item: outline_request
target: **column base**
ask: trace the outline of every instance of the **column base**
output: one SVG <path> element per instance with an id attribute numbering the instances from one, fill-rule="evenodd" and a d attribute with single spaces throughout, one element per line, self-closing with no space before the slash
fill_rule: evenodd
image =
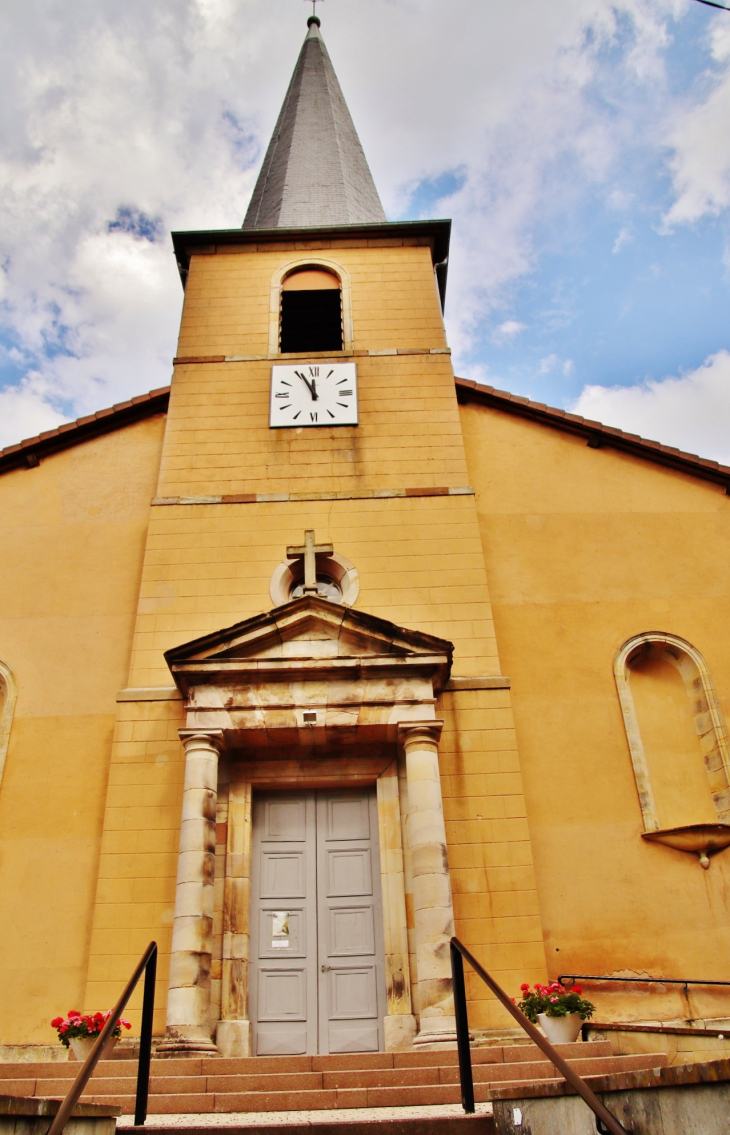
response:
<path id="1" fill-rule="evenodd" d="M 421 1018 L 419 1034 L 414 1038 L 414 1048 L 419 1050 L 426 1049 L 455 1049 L 457 1040 L 456 1031 L 456 1022 L 454 1016 L 444 1016 L 442 1017 L 429 1017 Z"/>
<path id="2" fill-rule="evenodd" d="M 384 1017 L 384 1031 L 385 1051 L 408 1051 L 412 1050 L 417 1031 L 415 1017 L 411 1014 L 406 1015 L 392 1015 Z"/>
<path id="3" fill-rule="evenodd" d="M 223 1020 L 218 1023 L 216 1030 L 216 1045 L 221 1056 L 230 1058 L 237 1057 L 251 1057 L 251 1029 L 249 1020 Z"/>
<path id="4" fill-rule="evenodd" d="M 156 1047 L 155 1057 L 177 1057 L 206 1055 L 211 1056 L 218 1056 L 219 1052 L 211 1037 L 196 1029 L 190 1031 L 196 1035 L 185 1035 L 182 1029 L 168 1027 L 164 1040 Z"/>

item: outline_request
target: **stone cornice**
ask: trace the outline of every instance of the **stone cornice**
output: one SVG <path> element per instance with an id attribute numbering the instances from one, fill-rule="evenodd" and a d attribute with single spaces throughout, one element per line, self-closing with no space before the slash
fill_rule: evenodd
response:
<path id="1" fill-rule="evenodd" d="M 192 686 L 215 683 L 219 678 L 227 684 L 241 685 L 265 681 L 284 683 L 307 681 L 366 680 L 370 678 L 405 678 L 410 674 L 437 680 L 437 689 L 443 689 L 450 662 L 447 654 L 420 654 L 403 656 L 358 656 L 331 658 L 276 658 L 223 660 L 216 658 L 185 663 L 173 663 L 170 668 L 180 688 L 186 694 Z"/>

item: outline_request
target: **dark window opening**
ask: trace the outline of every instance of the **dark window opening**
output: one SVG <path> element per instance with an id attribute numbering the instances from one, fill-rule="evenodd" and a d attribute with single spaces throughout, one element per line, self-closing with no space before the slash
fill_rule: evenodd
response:
<path id="1" fill-rule="evenodd" d="M 343 347 L 341 293 L 339 288 L 326 288 L 314 290 L 283 290 L 281 294 L 281 332 L 280 349 L 282 353 L 341 351 Z"/>

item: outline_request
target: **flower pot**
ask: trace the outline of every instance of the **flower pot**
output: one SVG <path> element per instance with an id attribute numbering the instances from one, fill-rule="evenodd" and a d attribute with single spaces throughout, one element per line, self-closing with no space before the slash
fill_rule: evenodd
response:
<path id="1" fill-rule="evenodd" d="M 560 1017 L 552 1017 L 542 1013 L 538 1015 L 538 1023 L 549 1041 L 554 1044 L 563 1044 L 575 1042 L 580 1034 L 582 1023 L 581 1014 L 575 1013 Z"/>
<path id="2" fill-rule="evenodd" d="M 95 1043 L 97 1038 L 91 1037 L 77 1037 L 69 1040 L 72 1058 L 78 1061 L 85 1061 L 90 1053 Z M 113 1049 L 117 1042 L 117 1038 L 112 1037 L 107 1041 L 103 1055 L 103 1058 L 110 1058 Z"/>

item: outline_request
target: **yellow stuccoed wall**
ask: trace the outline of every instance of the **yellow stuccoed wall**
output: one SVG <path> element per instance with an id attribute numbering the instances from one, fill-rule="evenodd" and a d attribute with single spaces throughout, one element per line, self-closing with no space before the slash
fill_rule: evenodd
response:
<path id="1" fill-rule="evenodd" d="M 610 449 L 590 450 L 583 439 L 470 403 L 460 409 L 471 479 L 478 491 L 477 505 L 502 666 L 512 679 L 512 695 L 550 973 L 656 974 L 668 977 L 728 980 L 726 961 L 730 947 L 730 851 L 713 857 L 709 871 L 701 870 L 697 857 L 641 840 L 643 825 L 613 673 L 615 651 L 630 637 L 648 631 L 668 631 L 694 644 L 708 662 L 726 723 L 730 717 L 730 576 L 730 500 L 722 488 Z M 704 988 L 685 995 L 655 990 L 650 997 L 612 993 L 605 985 L 596 992 L 599 1020 L 730 1016 L 730 994 Z"/>
<path id="2" fill-rule="evenodd" d="M 438 710 L 444 721 L 439 758 L 457 936 L 463 940 L 502 986 L 514 995 L 524 981 L 545 980 L 545 955 L 523 788 L 509 689 L 463 690 L 445 692 Z M 481 981 L 465 965 L 470 1028 L 485 1029 L 512 1027 L 512 1022 Z"/>
<path id="3" fill-rule="evenodd" d="M 361 588 L 357 607 L 403 626 L 449 638 L 455 645 L 455 675 L 500 675 L 474 495 L 384 496 L 397 490 L 467 489 L 469 484 L 457 404 L 429 249 L 414 243 L 345 241 L 307 246 L 242 247 L 192 258 L 177 357 L 267 355 L 271 281 L 282 266 L 316 253 L 343 266 L 351 281 L 354 351 L 358 366 L 360 421 L 358 428 L 269 430 L 270 359 L 180 363 L 176 365 L 157 498 L 151 513 L 128 686 L 133 689 L 170 686 L 163 650 L 270 609 L 269 581 L 288 544 L 301 541 L 308 527 L 358 567 Z M 453 843 L 456 927 L 468 943 L 511 980 L 544 977 L 544 955 L 507 690 L 483 690 L 444 697 L 444 804 Z M 110 775 L 86 1002 L 88 1007 L 109 1003 L 151 936 L 162 945 L 156 1032 L 163 1031 L 183 765 L 176 729 L 183 723 L 180 701 L 141 701 L 121 703 Z M 474 1023 L 478 1028 L 498 1019 L 481 1000 Z M 180 498 L 244 497 L 236 503 L 180 503 Z M 294 499 L 245 502 L 246 497 L 293 493 Z M 296 500 L 296 493 L 324 498 Z"/>
<path id="4" fill-rule="evenodd" d="M 3 928 L 3 990 L 0 999 L 0 1044 L 53 1043 L 50 1017 L 83 1006 L 91 926 L 117 692 L 126 682 L 149 509 L 158 473 L 165 417 L 157 416 L 43 459 L 39 467 L 0 475 L 0 594 L 0 659 L 12 669 L 19 690 L 0 796 L 0 924 Z"/>
<path id="5" fill-rule="evenodd" d="M 0 657 L 15 673 L 20 691 L 0 798 L 0 919 L 14 931 L 6 937 L 5 965 L 13 976 L 0 1003 L 0 1044 L 52 1042 L 49 1018 L 69 1008 L 103 1009 L 112 1002 L 151 937 L 162 945 L 156 1033 L 163 1032 L 184 762 L 178 735 L 184 713 L 162 654 L 168 648 L 269 609 L 271 572 L 307 527 L 357 565 L 360 577 L 359 609 L 455 642 L 455 677 L 510 677 L 513 688 L 461 688 L 444 693 L 436 712 L 444 721 L 440 760 L 457 932 L 510 991 L 549 972 L 647 973 L 723 979 L 729 934 L 730 852 L 716 856 L 705 873 L 693 857 L 641 841 L 641 818 L 611 664 L 619 645 L 641 631 L 670 631 L 693 643 L 708 661 L 725 717 L 730 713 L 729 589 L 730 499 L 717 487 L 486 407 L 457 405 L 428 249 L 416 244 L 329 243 L 312 248 L 247 246 L 193 258 L 177 356 L 248 355 L 238 362 L 181 363 L 175 370 L 168 423 L 154 417 L 0 478 L 3 543 Z M 267 354 L 271 278 L 283 265 L 312 251 L 344 265 L 350 277 L 362 424 L 355 428 L 271 431 L 268 427 L 269 360 Z M 599 1018 L 730 1016 L 723 994 L 654 992 L 648 1001 L 598 990 Z M 469 982 L 472 1026 L 497 1029 L 507 1022 L 478 984 Z M 240 498 L 229 503 L 179 503 L 200 497 Z"/>

